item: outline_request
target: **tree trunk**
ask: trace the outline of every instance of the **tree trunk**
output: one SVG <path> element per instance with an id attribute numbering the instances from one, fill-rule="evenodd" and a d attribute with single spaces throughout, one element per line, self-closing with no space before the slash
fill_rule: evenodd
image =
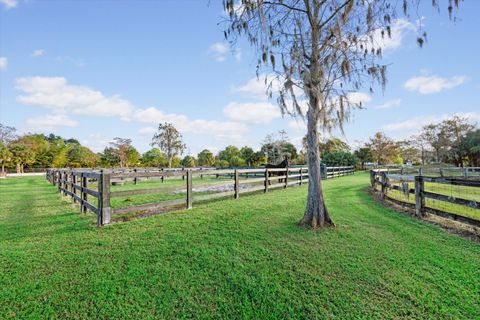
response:
<path id="1" fill-rule="evenodd" d="M 171 168 L 173 158 L 174 157 L 170 156 L 168 158 L 168 168 Z"/>
<path id="2" fill-rule="evenodd" d="M 16 173 L 21 173 L 21 168 L 19 163 L 16 163 Z"/>
<path id="3" fill-rule="evenodd" d="M 5 174 L 5 166 L 3 162 L 2 165 L 2 174 Z"/>
<path id="4" fill-rule="evenodd" d="M 308 148 L 307 153 L 308 157 L 309 177 L 307 203 L 303 219 L 299 222 L 303 226 L 310 227 L 314 229 L 330 225 L 334 226 L 333 222 L 330 218 L 325 203 L 323 195 L 321 183 L 320 164 L 319 138 L 317 126 L 318 120 L 318 116 L 315 115 L 316 110 L 310 106 L 307 115 L 308 123 L 307 144 Z"/>

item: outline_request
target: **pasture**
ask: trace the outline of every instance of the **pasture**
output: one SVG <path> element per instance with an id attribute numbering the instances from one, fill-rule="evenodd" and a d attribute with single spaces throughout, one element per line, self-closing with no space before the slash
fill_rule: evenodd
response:
<path id="1" fill-rule="evenodd" d="M 397 213 L 376 203 L 365 191 L 369 183 L 368 173 L 324 181 L 327 202 L 337 227 L 316 232 L 299 228 L 296 223 L 302 216 L 307 186 L 272 191 L 266 194 L 244 196 L 237 200 L 225 200 L 199 204 L 192 209 L 96 228 L 94 214 L 80 214 L 75 206 L 58 194 L 56 187 L 49 184 L 41 177 L 15 178 L 0 181 L 0 319 L 75 318 L 119 319 L 124 318 L 257 318 L 267 319 L 290 318 L 432 318 L 473 319 L 480 317 L 480 245 L 445 232 L 436 227 Z"/>

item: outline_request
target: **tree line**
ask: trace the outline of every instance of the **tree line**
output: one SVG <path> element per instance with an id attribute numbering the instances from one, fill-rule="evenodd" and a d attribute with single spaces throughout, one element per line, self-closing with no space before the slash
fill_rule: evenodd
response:
<path id="1" fill-rule="evenodd" d="M 132 145 L 132 139 L 115 137 L 102 152 L 96 153 L 73 138 L 67 139 L 54 134 L 49 135 L 30 133 L 18 136 L 15 128 L 0 124 L 0 161 L 3 173 L 7 167 L 22 173 L 26 168 L 69 167 L 75 168 L 86 167 L 253 167 L 268 163 L 278 163 L 287 156 L 293 166 L 306 164 L 306 153 L 307 147 L 306 138 L 303 139 L 303 146 L 300 151 L 290 142 L 284 130 L 266 136 L 258 151 L 248 145 L 241 148 L 231 145 L 215 154 L 206 148 L 196 155 L 186 155 L 182 157 L 186 147 L 181 134 L 172 124 L 162 123 L 150 141 L 152 148 L 142 154 Z M 480 166 L 480 130 L 465 117 L 456 115 L 439 123 L 425 125 L 420 132 L 406 140 L 397 141 L 378 131 L 362 146 L 353 151 L 350 145 L 340 139 L 334 137 L 318 141 L 319 151 L 323 156 L 321 162 L 328 166 L 356 166 L 364 169 L 367 163 L 383 164 L 402 164 L 409 163 L 415 165 L 434 163 L 447 163 L 459 166 Z"/>

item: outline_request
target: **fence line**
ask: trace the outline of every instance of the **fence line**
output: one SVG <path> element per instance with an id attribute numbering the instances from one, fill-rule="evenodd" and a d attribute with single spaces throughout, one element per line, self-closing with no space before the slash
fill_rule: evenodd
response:
<path id="1" fill-rule="evenodd" d="M 102 226 L 110 223 L 112 215 L 141 211 L 163 210 L 179 208 L 192 208 L 194 203 L 218 198 L 229 197 L 239 198 L 241 194 L 259 191 L 267 192 L 271 189 L 291 187 L 308 183 L 308 167 L 292 167 L 290 168 L 270 168 L 213 170 L 209 169 L 179 169 L 137 168 L 96 170 L 90 169 L 47 169 L 46 178 L 52 184 L 57 186 L 59 192 L 65 196 L 70 196 L 73 202 L 79 204 L 80 212 L 84 214 L 88 210 L 97 215 L 97 226 Z M 132 205 L 120 208 L 111 208 L 111 198 L 163 193 L 185 193 L 185 197 L 178 199 L 167 200 L 144 204 Z M 179 186 L 168 186 L 156 188 L 112 191 L 110 186 L 128 181 L 136 184 L 143 179 L 163 181 L 167 178 L 181 178 L 184 182 Z M 219 192 L 200 194 L 194 194 L 193 181 L 194 177 L 201 180 L 209 178 L 217 180 L 223 176 L 230 177 L 227 181 L 204 182 L 196 187 L 206 189 L 224 187 L 230 188 Z M 354 173 L 353 167 L 342 167 L 321 169 L 327 179 L 343 175 L 349 175 Z"/>
<path id="2" fill-rule="evenodd" d="M 424 190 L 426 182 L 433 184 L 471 187 L 480 189 L 480 180 L 476 180 L 468 179 L 469 175 L 464 175 L 463 178 L 455 177 L 433 177 L 421 175 L 413 175 L 391 174 L 387 173 L 387 171 L 371 170 L 370 175 L 371 185 L 374 192 L 379 193 L 382 199 L 386 199 L 398 204 L 415 209 L 415 216 L 422 217 L 428 213 L 474 226 L 480 228 L 480 220 L 478 219 L 430 207 L 426 205 L 426 199 L 430 199 L 473 209 L 480 209 L 480 202 L 475 200 L 468 199 Z M 393 190 L 398 191 L 406 195 L 407 201 L 410 194 L 415 195 L 415 202 L 412 203 L 394 198 L 388 195 L 388 190 Z M 458 168 L 465 172 L 470 172 L 465 168 Z M 397 181 L 399 185 L 392 183 L 392 181 Z M 473 168 L 477 173 L 476 169 L 480 168 Z M 413 188 L 410 187 L 413 182 Z"/>

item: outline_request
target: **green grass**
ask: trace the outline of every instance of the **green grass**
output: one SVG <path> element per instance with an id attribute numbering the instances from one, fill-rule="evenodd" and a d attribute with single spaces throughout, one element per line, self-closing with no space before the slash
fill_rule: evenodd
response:
<path id="1" fill-rule="evenodd" d="M 460 186 L 425 182 L 425 191 L 448 196 L 458 198 L 480 202 L 480 188 L 476 187 Z M 426 198 L 425 201 L 425 205 L 430 208 L 441 210 L 447 212 L 480 220 L 480 209 L 476 209 L 443 201 Z M 415 202 L 415 196 L 411 194 L 407 196 L 402 192 L 393 189 L 387 191 L 388 196 L 394 199 L 414 204 Z M 414 182 L 409 183 L 409 188 L 414 188 Z M 390 182 L 395 184 L 395 179 Z"/>
<path id="2" fill-rule="evenodd" d="M 198 205 L 194 209 L 96 228 L 92 214 L 83 215 L 40 177 L 0 180 L 0 319 L 75 318 L 79 319 L 172 318 L 220 319 L 243 318 L 266 319 L 295 318 L 299 319 L 330 318 L 346 319 L 359 318 L 480 319 L 480 246 L 474 243 L 407 216 L 397 213 L 374 202 L 364 191 L 369 182 L 368 174 L 360 174 L 324 182 L 327 201 L 337 227 L 317 232 L 299 228 L 295 223 L 301 218 L 306 196 L 306 187 L 300 187 Z"/>

